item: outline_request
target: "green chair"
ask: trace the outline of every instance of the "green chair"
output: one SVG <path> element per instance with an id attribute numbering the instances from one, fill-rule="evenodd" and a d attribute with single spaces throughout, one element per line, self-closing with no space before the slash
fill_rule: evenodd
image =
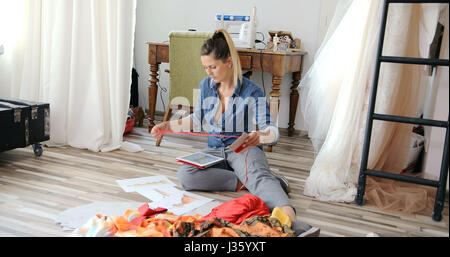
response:
<path id="1" fill-rule="evenodd" d="M 200 57 L 200 51 L 201 47 L 206 40 L 212 37 L 213 32 L 191 31 L 173 31 L 169 33 L 169 60 L 170 66 L 169 77 L 170 81 L 169 96 L 169 103 L 165 112 L 163 121 L 169 121 L 172 115 L 172 110 L 184 111 L 185 116 L 191 114 L 194 107 L 197 103 L 197 97 L 199 93 L 198 88 L 199 84 L 207 75 L 201 62 Z M 160 145 L 161 139 L 157 139 L 156 146 Z"/>

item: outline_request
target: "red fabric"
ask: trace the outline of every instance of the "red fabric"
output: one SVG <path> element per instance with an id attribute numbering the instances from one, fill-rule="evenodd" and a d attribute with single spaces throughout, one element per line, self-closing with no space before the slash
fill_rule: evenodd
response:
<path id="1" fill-rule="evenodd" d="M 147 216 L 153 213 L 153 210 L 149 208 L 148 203 L 146 203 L 144 204 L 138 208 L 138 210 L 142 216 Z"/>
<path id="2" fill-rule="evenodd" d="M 130 223 L 136 226 L 140 226 L 142 221 L 147 218 L 144 216 L 140 216 L 135 218 L 130 222 Z"/>
<path id="3" fill-rule="evenodd" d="M 264 216 L 270 214 L 270 210 L 266 204 L 258 197 L 250 194 L 247 194 L 239 198 L 228 201 L 212 209 L 212 211 L 207 215 L 203 217 L 203 220 L 207 220 L 218 217 L 233 223 L 239 225 L 246 219 L 256 216 Z"/>
<path id="4" fill-rule="evenodd" d="M 168 209 L 160 207 L 157 207 L 157 208 L 153 210 L 153 213 L 149 216 L 152 217 L 153 217 L 157 215 L 158 214 L 166 212 Z"/>
<path id="5" fill-rule="evenodd" d="M 162 213 L 168 211 L 166 210 L 168 209 L 159 207 L 155 209 L 153 209 L 149 208 L 148 203 L 146 203 L 144 204 L 138 208 L 139 213 L 143 216 L 153 216 L 157 214 Z"/>
<path id="6" fill-rule="evenodd" d="M 135 117 L 132 117 L 132 118 L 126 121 L 126 125 L 124 130 L 124 134 L 131 132 L 133 130 L 135 123 Z"/>

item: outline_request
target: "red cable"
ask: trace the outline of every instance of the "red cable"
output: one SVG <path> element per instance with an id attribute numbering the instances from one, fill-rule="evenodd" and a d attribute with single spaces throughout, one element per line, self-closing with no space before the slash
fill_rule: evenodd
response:
<path id="1" fill-rule="evenodd" d="M 177 132 L 165 130 L 157 130 L 154 132 L 164 134 L 183 134 L 199 136 L 206 136 L 223 137 L 228 137 L 239 138 L 239 136 L 227 135 L 208 134 L 201 133 L 189 132 Z"/>
<path id="2" fill-rule="evenodd" d="M 243 185 L 237 190 L 238 192 L 242 190 L 245 186 L 247 182 L 248 177 L 247 174 L 248 173 L 247 166 L 247 159 L 249 152 L 250 148 L 248 148 L 247 151 L 245 159 L 245 166 L 246 170 L 245 175 L 245 181 Z"/>

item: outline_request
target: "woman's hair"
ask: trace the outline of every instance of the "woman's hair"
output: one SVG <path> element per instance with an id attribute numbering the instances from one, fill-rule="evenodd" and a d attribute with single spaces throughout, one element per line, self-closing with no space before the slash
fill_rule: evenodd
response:
<path id="1" fill-rule="evenodd" d="M 201 56 L 213 54 L 216 59 L 226 62 L 228 57 L 231 57 L 233 69 L 233 82 L 235 86 L 237 84 L 238 80 L 242 81 L 242 73 L 240 60 L 237 51 L 231 38 L 227 31 L 223 29 L 218 29 L 220 30 L 216 30 L 212 37 L 210 39 L 206 40 L 201 49 Z"/>

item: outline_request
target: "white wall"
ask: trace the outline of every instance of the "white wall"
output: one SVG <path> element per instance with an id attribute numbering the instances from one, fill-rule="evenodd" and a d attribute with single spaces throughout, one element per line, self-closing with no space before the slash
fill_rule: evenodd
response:
<path id="1" fill-rule="evenodd" d="M 147 41 L 162 42 L 168 40 L 168 33 L 172 30 L 186 30 L 191 28 L 203 31 L 212 31 L 216 28 L 214 18 L 216 14 L 232 14 L 251 15 L 253 5 L 257 7 L 257 15 L 259 23 L 257 31 L 264 33 L 266 42 L 268 38 L 267 30 L 284 30 L 291 31 L 294 37 L 302 39 L 302 49 L 309 53 L 304 60 L 304 74 L 312 64 L 316 50 L 319 46 L 319 38 L 323 38 L 326 31 L 327 21 L 321 23 L 320 19 L 331 19 L 337 0 L 322 0 L 318 1 L 304 0 L 281 0 L 277 1 L 269 0 L 239 0 L 217 1 L 196 0 L 192 1 L 176 0 L 167 1 L 145 0 L 137 0 L 137 15 L 135 39 L 135 67 L 140 75 L 139 82 L 139 105 L 148 108 L 148 99 L 149 71 Z M 281 91 L 282 95 L 280 109 L 279 124 L 280 128 L 287 128 L 289 116 L 289 98 L 291 82 L 291 75 L 286 75 L 283 79 Z M 163 63 L 160 67 L 160 83 L 162 87 L 169 87 L 168 74 L 163 71 L 170 67 Z M 264 80 L 266 95 L 271 91 L 271 75 L 264 72 Z M 262 87 L 261 73 L 254 72 L 251 79 Z M 301 130 L 302 118 L 298 109 L 295 128 Z M 159 90 L 156 111 L 164 111 Z M 162 94 L 166 107 L 168 92 Z M 256 47 L 264 47 L 261 43 Z M 328 8 L 323 9 L 322 4 Z M 259 40 L 261 35 L 256 35 Z"/>

